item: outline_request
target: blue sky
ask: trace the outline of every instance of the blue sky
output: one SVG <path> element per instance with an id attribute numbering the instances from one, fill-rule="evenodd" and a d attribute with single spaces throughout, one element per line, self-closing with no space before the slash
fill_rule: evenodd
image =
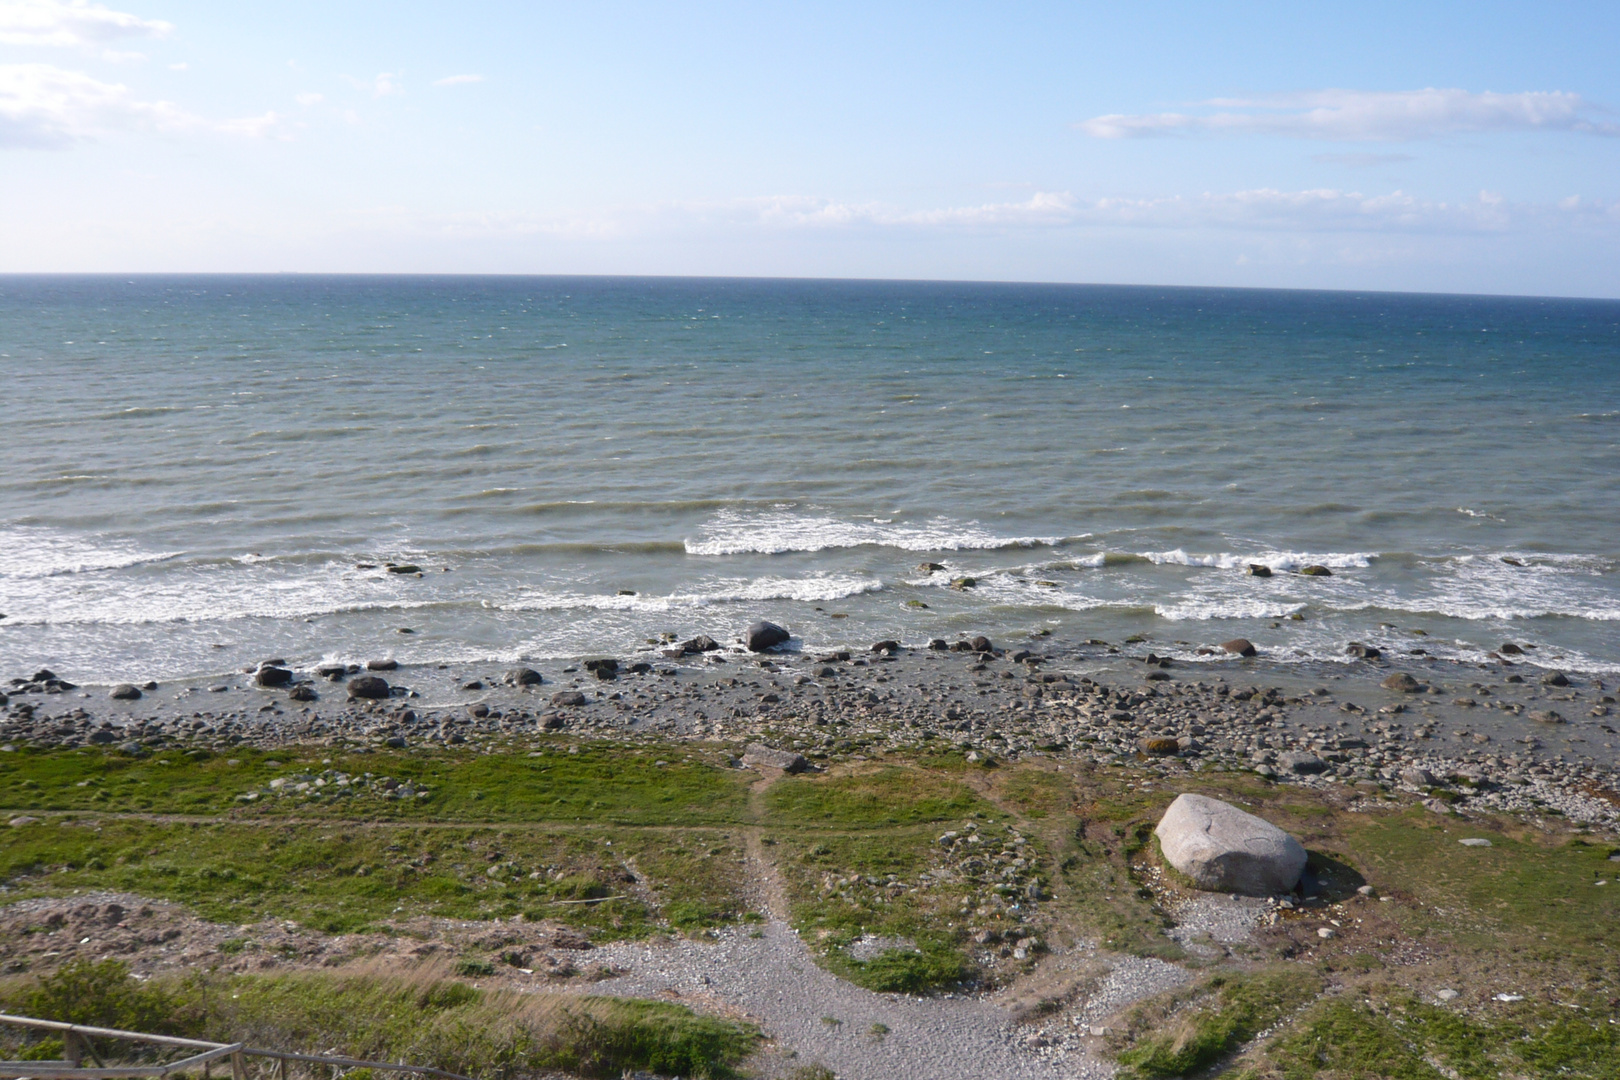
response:
<path id="1" fill-rule="evenodd" d="M 311 271 L 692 274 L 996 279 L 1620 295 L 1620 4 L 897 4 L 191 3 L 168 0 L 0 0 L 0 271 Z"/>

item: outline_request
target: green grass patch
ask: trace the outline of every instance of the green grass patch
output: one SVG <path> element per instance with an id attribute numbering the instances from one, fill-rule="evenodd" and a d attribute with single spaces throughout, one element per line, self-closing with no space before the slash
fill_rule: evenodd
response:
<path id="1" fill-rule="evenodd" d="M 766 797 L 768 823 L 853 828 L 889 827 L 959 819 L 975 813 L 991 812 L 994 808 L 960 781 L 922 769 L 891 766 L 848 775 L 784 777 L 770 788 Z"/>
<path id="2" fill-rule="evenodd" d="M 594 822 L 639 825 L 737 823 L 746 818 L 747 778 L 690 746 L 647 747 L 588 742 L 572 755 L 565 744 L 546 742 L 539 758 L 524 753 L 492 754 L 446 748 L 356 754 L 309 746 L 266 752 L 245 748 L 227 753 L 163 751 L 137 758 L 104 748 L 18 752 L 0 756 L 0 809 L 232 815 L 255 818 L 291 815 L 385 820 Z M 405 799 L 393 794 L 407 783 L 414 793 Z"/>
<path id="3" fill-rule="evenodd" d="M 1035 820 L 1064 812 L 1074 803 L 1075 789 L 1071 780 L 1059 774 L 1032 767 L 1022 767 L 1006 771 L 999 777 L 995 790 L 998 801 L 1009 804 L 1025 816 Z"/>
<path id="4" fill-rule="evenodd" d="M 1295 969 L 1243 975 L 1218 975 L 1201 982 L 1195 989 L 1137 1008 L 1127 1021 L 1129 1030 L 1147 1032 L 1116 1056 L 1126 1080 L 1164 1080 L 1200 1072 L 1229 1056 L 1264 1029 L 1322 992 L 1322 979 L 1312 971 Z M 1190 996 L 1197 1003 L 1169 1019 L 1166 1011 Z"/>
<path id="5" fill-rule="evenodd" d="M 633 1069 L 695 1077 L 730 1077 L 753 1049 L 758 1034 L 750 1027 L 662 1002 L 479 990 L 425 968 L 405 971 L 218 977 L 209 974 L 137 984 L 116 960 L 97 964 L 79 962 L 37 983 L 9 985 L 0 995 L 8 1010 L 29 1010 L 46 1018 L 103 1024 L 133 1020 L 191 1036 L 308 1053 L 338 1052 L 358 1057 L 431 1066 L 463 1075 L 507 1078 L 553 1069 L 594 1077 L 616 1077 Z M 131 998 L 162 1014 L 155 1017 L 129 1011 Z"/>
<path id="6" fill-rule="evenodd" d="M 561 832 L 510 827 L 422 826 L 346 827 L 331 825 L 171 823 L 58 819 L 0 832 L 0 879 L 19 896 L 69 894 L 75 890 L 106 889 L 184 903 L 207 919 L 241 923 L 268 917 L 292 919 L 327 933 L 353 932 L 392 919 L 425 914 L 460 919 L 509 918 L 516 914 L 564 921 L 600 938 L 640 937 L 657 929 L 662 917 L 679 929 L 694 929 L 739 919 L 747 907 L 738 890 L 741 850 L 726 834 L 701 831 L 681 835 L 631 829 Z"/>

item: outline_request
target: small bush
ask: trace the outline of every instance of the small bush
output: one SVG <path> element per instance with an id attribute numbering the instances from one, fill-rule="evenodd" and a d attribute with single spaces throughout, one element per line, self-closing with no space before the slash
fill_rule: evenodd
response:
<path id="1" fill-rule="evenodd" d="M 134 980 L 124 962 L 109 959 L 97 962 L 81 959 L 68 962 L 53 974 L 42 977 L 35 988 L 24 996 L 20 1010 L 39 1018 L 85 1025 L 162 1034 L 180 1034 L 194 1026 L 196 1018 L 181 997 L 164 987 Z"/>

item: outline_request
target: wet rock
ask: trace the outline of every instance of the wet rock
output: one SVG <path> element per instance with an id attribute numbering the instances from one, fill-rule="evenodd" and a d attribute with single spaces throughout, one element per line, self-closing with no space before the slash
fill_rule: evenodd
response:
<path id="1" fill-rule="evenodd" d="M 1571 685 L 1570 680 L 1562 672 L 1554 671 L 1550 671 L 1542 675 L 1540 681 L 1542 685 L 1554 687 L 1566 687 Z"/>
<path id="2" fill-rule="evenodd" d="M 585 661 L 582 665 L 586 671 L 590 672 L 600 681 L 612 681 L 617 678 L 619 666 L 617 659 L 606 658 Z"/>
<path id="3" fill-rule="evenodd" d="M 332 681 L 342 681 L 348 674 L 347 668 L 343 665 L 324 665 L 316 668 L 316 674 L 320 677 Z"/>
<path id="4" fill-rule="evenodd" d="M 975 577 L 968 576 L 963 576 L 953 579 L 950 583 L 950 587 L 959 590 L 976 587 L 978 583 Z"/>
<path id="5" fill-rule="evenodd" d="M 1328 577 L 1332 576 L 1332 572 L 1328 567 L 1318 564 L 1314 564 L 1303 567 L 1299 572 L 1302 576 L 1323 577 Z"/>
<path id="6" fill-rule="evenodd" d="M 971 651 L 978 653 L 990 653 L 994 651 L 993 643 L 986 637 L 982 635 L 973 637 L 969 643 Z"/>
<path id="7" fill-rule="evenodd" d="M 1166 860 L 1201 889 L 1257 896 L 1281 895 L 1293 891 L 1307 862 L 1307 853 L 1300 843 L 1277 826 L 1219 800 L 1193 794 L 1182 794 L 1172 803 L 1154 831 Z"/>
<path id="8" fill-rule="evenodd" d="M 1328 771 L 1328 763 L 1316 755 L 1306 752 L 1288 752 L 1278 756 L 1277 765 L 1288 772 L 1304 775 L 1319 774 Z"/>
<path id="9" fill-rule="evenodd" d="M 918 565 L 917 569 L 919 573 L 929 574 L 937 572 L 942 572 L 946 569 L 945 565 L 934 562 L 923 562 Z"/>
<path id="10" fill-rule="evenodd" d="M 415 574 L 419 574 L 422 572 L 420 566 L 413 564 L 394 564 L 390 563 L 385 567 L 389 573 L 402 575 Z"/>
<path id="11" fill-rule="evenodd" d="M 368 671 L 396 671 L 399 665 L 395 659 L 375 659 L 367 661 L 365 666 Z"/>
<path id="12" fill-rule="evenodd" d="M 791 636 L 787 630 L 773 623 L 761 620 L 752 624 L 747 629 L 744 640 L 748 650 L 755 652 L 763 652 L 777 647 L 787 642 Z"/>
<path id="13" fill-rule="evenodd" d="M 1262 578 L 1268 578 L 1272 576 L 1272 571 L 1270 567 L 1264 564 L 1249 564 L 1247 573 L 1251 576 Z"/>
<path id="14" fill-rule="evenodd" d="M 1371 660 L 1379 659 L 1382 654 L 1378 648 L 1358 642 L 1350 642 L 1346 649 L 1346 654 L 1355 657 Z"/>
<path id="15" fill-rule="evenodd" d="M 559 707 L 570 707 L 586 705 L 588 699 L 584 693 L 577 691 L 561 691 L 551 695 L 551 705 Z"/>
<path id="16" fill-rule="evenodd" d="M 1523 655 L 1526 651 L 1520 646 L 1511 642 L 1504 642 L 1500 647 L 1498 651 L 1503 654 L 1508 655 Z"/>
<path id="17" fill-rule="evenodd" d="M 758 743 L 749 743 L 741 760 L 748 766 L 762 766 L 780 769 L 788 773 L 800 773 L 809 769 L 809 763 L 803 756 L 790 751 L 780 750 Z"/>
<path id="18" fill-rule="evenodd" d="M 389 698 L 391 691 L 391 687 L 385 680 L 378 676 L 372 675 L 366 675 L 354 679 L 349 682 L 347 688 L 348 695 L 352 698 L 377 700 Z"/>
<path id="19" fill-rule="evenodd" d="M 937 638 L 929 640 L 928 648 L 933 651 L 949 651 L 950 647 L 950 643 L 943 639 Z"/>
<path id="20" fill-rule="evenodd" d="M 506 686 L 525 687 L 539 685 L 544 681 L 540 673 L 530 668 L 522 667 L 510 670 L 503 675 L 502 681 Z"/>
<path id="21" fill-rule="evenodd" d="M 704 653 L 719 650 L 722 646 L 714 639 L 706 635 L 699 635 L 681 644 L 684 653 Z"/>
<path id="22" fill-rule="evenodd" d="M 110 698 L 116 700 L 137 700 L 143 697 L 142 691 L 137 686 L 127 683 L 114 686 L 109 694 Z"/>
<path id="23" fill-rule="evenodd" d="M 318 700 L 319 695 L 307 682 L 291 687 L 288 692 L 288 698 L 293 701 L 304 702 L 312 702 Z"/>
<path id="24" fill-rule="evenodd" d="M 892 655 L 900 651 L 900 645 L 898 641 L 892 640 L 884 640 L 873 644 L 871 648 L 871 653 Z"/>
<path id="25" fill-rule="evenodd" d="M 1535 722 L 1548 725 L 1559 725 L 1567 722 L 1563 716 L 1554 710 L 1538 710 L 1529 713 L 1529 718 Z"/>
<path id="26" fill-rule="evenodd" d="M 1408 673 L 1400 672 L 1387 677 L 1379 684 L 1386 689 L 1402 693 L 1418 693 L 1423 689 L 1422 685 Z"/>
<path id="27" fill-rule="evenodd" d="M 254 677 L 254 681 L 258 686 L 266 688 L 278 688 L 288 686 L 293 681 L 293 673 L 286 668 L 271 666 L 259 668 Z"/>
<path id="28" fill-rule="evenodd" d="M 1248 640 L 1243 638 L 1237 638 L 1222 643 L 1221 647 L 1225 652 L 1245 657 L 1253 657 L 1257 655 L 1256 647 Z"/>

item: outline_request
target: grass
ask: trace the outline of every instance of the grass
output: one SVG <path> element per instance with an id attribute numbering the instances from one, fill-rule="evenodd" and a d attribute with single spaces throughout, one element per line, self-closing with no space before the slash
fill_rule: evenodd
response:
<path id="1" fill-rule="evenodd" d="M 538 740 L 540 757 L 442 748 L 354 754 L 314 746 L 266 752 L 245 748 L 218 755 L 207 751 L 161 751 L 139 759 L 105 748 L 35 751 L 26 748 L 0 757 L 0 809 L 215 815 L 227 812 L 246 820 L 286 816 L 399 821 L 553 822 L 658 825 L 675 820 L 694 825 L 736 824 L 746 819 L 747 776 L 725 766 L 720 756 L 687 747 L 646 747 L 586 742 L 573 754 L 563 740 Z M 274 794 L 271 781 L 318 777 L 325 773 L 342 773 L 356 781 L 348 785 L 328 784 L 312 792 Z M 426 790 L 428 796 L 403 799 L 383 795 L 385 778 Z M 238 797 L 258 795 L 251 803 Z"/>
<path id="2" fill-rule="evenodd" d="M 768 790 L 766 823 L 866 829 L 955 820 L 971 814 L 995 810 L 959 780 L 914 768 L 891 766 L 846 775 L 785 777 Z"/>
<path id="3" fill-rule="evenodd" d="M 342 827 L 263 823 L 201 823 L 89 818 L 49 820 L 0 833 L 0 876 L 18 895 L 59 895 L 77 890 L 108 889 L 185 903 L 207 919 L 240 923 L 268 917 L 292 919 L 328 933 L 345 933 L 420 914 L 463 919 L 556 918 L 603 938 L 641 937 L 654 930 L 661 920 L 681 930 L 697 929 L 740 919 L 747 908 L 735 880 L 742 853 L 729 834 L 699 829 L 674 838 L 645 830 L 615 829 L 573 833 L 503 827 L 425 826 Z M 600 904 L 563 904 L 555 901 L 605 898 Z"/>
<path id="4" fill-rule="evenodd" d="M 1125 1080 L 1165 1080 L 1203 1071 L 1231 1054 L 1270 1025 L 1315 997 L 1322 990 L 1322 979 L 1310 970 L 1282 970 L 1243 975 L 1217 975 L 1203 981 L 1194 990 L 1137 1008 L 1127 1022 L 1130 1030 L 1146 1032 L 1118 1056 Z M 1190 998 L 1193 1005 L 1170 1016 L 1173 1007 Z"/>
<path id="5" fill-rule="evenodd" d="M 468 1076 L 506 1078 L 555 1069 L 586 1076 L 615 1077 L 633 1069 L 695 1077 L 730 1077 L 755 1046 L 755 1029 L 733 1021 L 700 1016 L 683 1007 L 656 1001 L 486 991 L 448 977 L 440 968 L 222 977 L 207 975 L 138 984 L 116 960 L 98 963 L 80 962 L 40 981 L 8 986 L 0 994 L 5 1008 L 82 1023 L 125 1025 L 136 1020 L 190 1036 L 307 1053 L 326 1053 L 335 1048 L 350 1056 L 427 1065 Z"/>

